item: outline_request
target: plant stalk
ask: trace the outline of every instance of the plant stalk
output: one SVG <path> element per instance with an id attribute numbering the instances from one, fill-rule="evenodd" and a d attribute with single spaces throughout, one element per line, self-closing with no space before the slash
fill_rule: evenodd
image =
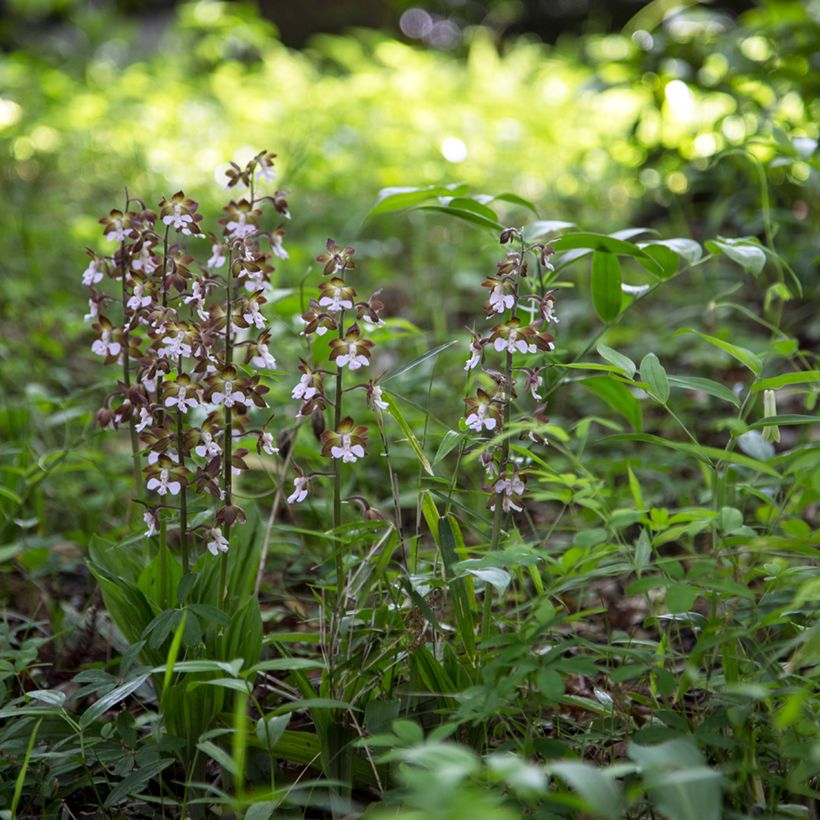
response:
<path id="1" fill-rule="evenodd" d="M 189 572 L 189 556 L 187 502 L 187 484 L 183 483 L 180 493 L 179 509 L 180 515 L 180 541 L 183 575 Z M 182 413 L 179 409 L 176 420 L 177 450 L 180 467 L 185 467 L 184 448 L 184 437 Z M 182 368 L 182 357 L 180 357 L 179 366 L 180 373 Z"/>
<path id="2" fill-rule="evenodd" d="M 130 364 L 129 335 L 127 317 L 126 263 L 125 265 L 126 251 L 125 241 L 122 241 L 120 247 L 120 267 L 122 291 L 123 328 L 122 337 L 122 346 L 123 382 L 128 389 L 131 385 Z M 136 423 L 132 413 L 129 423 L 129 429 L 132 454 L 132 474 L 134 486 L 134 497 L 142 497 L 142 490 L 140 452 L 140 447 L 136 427 Z M 135 505 L 129 500 L 127 519 L 129 523 L 133 523 Z"/>
<path id="3" fill-rule="evenodd" d="M 230 506 L 232 502 L 232 407 L 224 406 L 223 469 L 223 488 L 224 494 L 223 505 Z M 229 251 L 227 278 L 225 345 L 225 362 L 227 367 L 231 367 L 232 357 L 232 339 L 231 335 L 232 321 L 232 259 Z M 222 553 L 220 561 L 219 590 L 218 594 L 220 605 L 224 607 L 227 600 L 227 551 Z M 223 525 L 223 534 L 230 549 L 230 535 L 231 525 L 225 521 Z"/>

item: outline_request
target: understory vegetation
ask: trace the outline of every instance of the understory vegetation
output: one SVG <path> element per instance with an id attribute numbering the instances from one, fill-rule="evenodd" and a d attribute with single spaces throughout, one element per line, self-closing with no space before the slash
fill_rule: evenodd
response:
<path id="1" fill-rule="evenodd" d="M 817 393 L 818 15 L 812 3 L 766 2 L 735 19 L 705 5 L 645 4 L 622 32 L 562 37 L 552 46 L 472 25 L 454 51 L 429 49 L 369 30 L 315 36 L 301 52 L 287 48 L 249 5 L 183 2 L 171 20 L 145 20 L 77 2 L 17 8 L 0 35 L 16 45 L 0 55 L 0 640 L 0 817 L 113 817 L 622 818 L 817 818 L 820 808 L 818 499 Z"/>

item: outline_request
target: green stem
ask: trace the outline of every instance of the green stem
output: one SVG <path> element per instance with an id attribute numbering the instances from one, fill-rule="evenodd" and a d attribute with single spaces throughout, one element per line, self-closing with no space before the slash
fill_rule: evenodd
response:
<path id="1" fill-rule="evenodd" d="M 381 412 L 376 410 L 377 422 L 384 453 L 387 462 L 391 491 L 394 507 L 395 524 L 398 536 L 401 553 L 406 566 L 407 556 L 406 556 L 403 530 L 401 518 L 401 505 L 397 478 L 393 470 L 390 459 L 389 447 L 384 428 Z"/>
<path id="2" fill-rule="evenodd" d="M 500 432 L 506 432 L 510 425 L 513 395 L 512 380 L 512 353 L 507 349 L 504 374 L 504 407 L 503 422 Z M 491 553 L 497 550 L 500 539 L 504 514 L 503 507 L 504 491 L 496 493 L 492 530 L 489 549 Z M 489 638 L 492 613 L 492 599 L 493 589 L 490 584 L 485 584 L 482 618 L 482 638 Z M 516 317 L 519 299 L 519 291 L 521 279 L 521 269 L 524 264 L 526 246 L 522 235 L 521 240 L 521 259 L 516 275 L 515 288 L 514 292 L 515 300 L 510 310 L 509 316 L 510 320 Z M 499 469 L 499 476 L 506 476 L 509 464 L 509 437 L 505 436 L 503 441 Z"/>
<path id="3" fill-rule="evenodd" d="M 184 482 L 180 492 L 179 510 L 180 512 L 180 537 L 182 564 L 183 574 L 188 573 L 189 569 L 189 556 L 187 502 L 187 486 Z M 185 464 L 184 453 L 183 449 L 184 445 L 184 437 L 182 416 L 182 412 L 178 411 L 176 420 L 177 444 L 178 459 L 180 467 L 184 468 Z M 180 370 L 182 364 L 180 359 Z"/>
<path id="4" fill-rule="evenodd" d="M 169 605 L 169 591 L 167 587 L 168 572 L 167 567 L 167 525 L 164 518 L 160 513 L 159 518 L 159 533 L 160 551 L 159 555 L 161 587 L 161 606 L 166 609 Z"/>
<path id="5" fill-rule="evenodd" d="M 334 487 L 333 502 L 333 524 L 334 530 L 338 529 L 342 524 L 341 483 L 341 459 L 334 459 L 333 466 Z M 339 430 L 342 418 L 343 386 L 343 368 L 337 366 L 334 412 L 334 430 Z M 338 544 L 334 543 L 336 580 L 336 594 L 337 616 L 340 608 L 344 577 L 342 555 Z M 341 340 L 344 335 L 344 310 L 339 315 L 338 336 Z"/>
<path id="6" fill-rule="evenodd" d="M 122 301 L 123 323 L 122 340 L 123 382 L 126 387 L 131 387 L 129 337 L 127 316 L 126 266 L 125 262 L 126 252 L 125 242 L 122 240 L 120 247 L 120 269 L 122 289 Z M 129 429 L 132 454 L 132 475 L 134 486 L 134 497 L 142 497 L 142 489 L 139 439 L 136 430 L 136 421 L 132 415 L 129 421 Z M 134 503 L 129 503 L 129 508 L 127 518 L 132 524 L 135 507 Z"/>
<path id="7" fill-rule="evenodd" d="M 512 354 L 508 351 L 506 355 L 505 372 L 505 398 L 504 417 L 502 430 L 507 431 L 511 420 L 512 398 Z M 503 521 L 503 492 L 498 492 L 496 496 L 496 503 L 494 512 L 493 525 L 490 547 L 491 551 L 497 550 Z M 508 468 L 510 444 L 510 436 L 505 436 L 502 445 L 500 464 L 500 475 L 504 476 Z"/>
<path id="8" fill-rule="evenodd" d="M 161 281 L 161 303 L 163 308 L 167 308 L 167 286 L 166 282 L 167 270 L 168 248 L 169 226 L 166 224 L 163 240 L 163 259 Z"/>
<path id="9" fill-rule="evenodd" d="M 226 507 L 232 505 L 232 407 L 224 406 L 223 464 L 223 488 L 224 494 L 223 503 Z M 227 278 L 226 316 L 225 337 L 225 362 L 227 367 L 231 367 L 232 357 L 232 339 L 231 335 L 232 319 L 232 259 L 229 251 Z M 227 551 L 222 554 L 220 564 L 219 591 L 218 595 L 220 603 L 223 607 L 227 601 Z M 229 546 L 231 525 L 225 521 L 223 525 L 223 534 Z"/>

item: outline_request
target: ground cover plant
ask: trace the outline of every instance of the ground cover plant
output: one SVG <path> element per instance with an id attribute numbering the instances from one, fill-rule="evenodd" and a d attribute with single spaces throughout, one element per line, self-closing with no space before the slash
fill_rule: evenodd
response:
<path id="1" fill-rule="evenodd" d="M 0 810 L 4 817 L 154 816 L 566 817 L 814 817 L 818 806 L 818 490 L 816 328 L 810 218 L 817 205 L 816 131 L 801 55 L 811 53 L 812 29 L 796 4 L 750 14 L 736 34 L 735 68 L 764 63 L 767 74 L 741 80 L 704 57 L 698 86 L 668 75 L 656 119 L 647 100 L 626 120 L 664 125 L 665 135 L 622 140 L 652 163 L 634 191 L 613 156 L 595 178 L 606 203 L 527 187 L 530 159 L 511 149 L 487 172 L 394 157 L 386 141 L 354 175 L 343 172 L 330 145 L 351 132 L 332 129 L 318 155 L 295 139 L 232 148 L 222 157 L 203 147 L 217 180 L 193 163 L 189 180 L 154 138 L 152 160 L 129 167 L 115 150 L 105 177 L 76 180 L 71 196 L 83 204 L 66 238 L 40 248 L 45 218 L 2 240 L 37 262 L 0 286 L 17 297 L 18 327 L 4 336 L 0 509 L 3 617 L 0 635 Z M 170 64 L 220 91 L 220 72 L 246 72 L 245 95 L 276 65 L 292 79 L 319 69 L 277 45 L 253 14 L 202 2 L 184 8 L 172 37 L 192 37 L 198 48 Z M 696 11 L 636 20 L 623 35 L 579 40 L 599 61 L 592 66 L 557 60 L 566 81 L 575 72 L 635 92 L 630 59 L 667 72 L 670 60 L 693 60 L 718 18 Z M 324 58 L 365 63 L 339 76 L 321 74 L 329 98 L 373 81 L 359 43 L 379 41 L 379 60 L 410 54 L 421 74 L 456 60 L 362 33 L 322 43 Z M 30 171 L 46 190 L 59 178 L 60 155 L 46 176 L 17 133 L 7 176 L 20 203 L 32 196 Z M 541 74 L 539 50 L 522 42 L 493 64 L 511 85 Z M 30 345 L 24 306 L 50 280 L 55 291 L 37 315 L 62 314 L 51 332 Z M 34 147 L 50 127 L 79 158 L 90 146 L 42 123 L 25 134 Z M 596 161 L 567 140 L 563 150 L 579 180 Z M 694 126 L 693 102 L 701 94 L 728 106 Z M 228 61 L 218 30 L 256 50 Z M 484 30 L 470 44 L 472 72 L 488 77 L 472 50 L 491 57 Z M 733 145 L 738 115 L 760 117 Z M 786 108 L 766 105 L 772 87 L 792 97 Z M 794 46 L 778 58 L 775 36 L 792 37 Z M 34 64 L 22 51 L 6 66 Z M 56 93 L 48 106 L 78 105 Z"/>

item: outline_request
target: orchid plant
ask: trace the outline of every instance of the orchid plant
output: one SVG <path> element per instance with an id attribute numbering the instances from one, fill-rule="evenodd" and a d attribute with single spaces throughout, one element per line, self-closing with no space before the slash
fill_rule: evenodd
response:
<path id="1" fill-rule="evenodd" d="M 512 421 L 513 402 L 517 397 L 517 384 L 523 381 L 524 388 L 538 404 L 531 413 L 535 422 L 545 422 L 546 406 L 539 391 L 543 383 L 543 365 L 534 367 L 522 363 L 522 357 L 554 351 L 554 338 L 547 330 L 559 321 L 555 312 L 557 301 L 554 292 L 545 287 L 544 271 L 551 271 L 552 246 L 542 242 L 526 243 L 522 230 L 507 227 L 500 235 L 501 245 L 516 244 L 497 264 L 495 274 L 484 279 L 482 286 L 489 294 L 483 305 L 486 318 L 497 321 L 484 335 L 471 329 L 470 355 L 464 367 L 468 374 L 476 372 L 474 391 L 465 398 L 465 427 L 482 437 L 479 457 L 486 476 L 487 506 L 494 514 L 490 548 L 498 547 L 504 514 L 522 511 L 527 475 L 511 457 L 509 427 Z M 543 446 L 546 442 L 535 428 L 521 433 L 521 438 Z M 528 288 L 529 255 L 534 256 L 537 269 L 536 281 Z M 502 357 L 497 367 L 489 361 L 488 350 Z"/>
<path id="2" fill-rule="evenodd" d="M 384 440 L 381 413 L 389 406 L 376 379 L 345 385 L 345 373 L 355 374 L 371 365 L 374 342 L 364 337 L 365 331 L 382 325 L 383 304 L 377 291 L 365 300 L 359 299 L 356 289 L 348 281 L 349 274 L 356 269 L 353 247 L 340 247 L 333 239 L 328 239 L 325 251 L 316 258 L 322 266 L 322 279 L 319 284 L 319 297 L 311 299 L 301 318 L 304 323 L 303 334 L 310 347 L 315 339 L 331 334 L 325 360 L 316 362 L 301 361 L 299 367 L 302 375 L 292 391 L 292 398 L 300 402 L 297 419 L 311 418 L 314 430 L 321 440 L 321 454 L 332 461 L 332 471 L 305 473 L 297 464 L 293 492 L 287 499 L 289 504 L 299 503 L 307 498 L 311 479 L 321 475 L 331 475 L 333 479 L 333 527 L 338 528 L 342 522 L 342 464 L 352 464 L 366 456 L 369 430 L 344 411 L 345 396 L 353 391 L 364 391 L 368 406 L 376 414 L 380 431 Z M 336 576 L 337 615 L 344 584 L 344 570 L 341 553 L 336 552 Z M 325 388 L 328 380 L 332 388 L 330 396 Z M 366 512 L 372 509 L 365 501 Z M 329 425 L 325 418 L 326 412 L 329 416 Z"/>
<path id="3" fill-rule="evenodd" d="M 124 210 L 115 209 L 100 220 L 105 238 L 116 244 L 113 254 L 101 255 L 89 250 L 90 262 L 82 277 L 90 292 L 88 319 L 97 335 L 91 350 L 107 363 L 121 367 L 121 379 L 96 416 L 102 427 L 129 426 L 136 500 L 145 507 L 146 537 L 160 537 L 163 555 L 169 515 L 175 511 L 183 574 L 190 570 L 192 549 L 199 543 L 214 556 L 223 555 L 219 598 L 225 597 L 225 555 L 230 548 L 232 527 L 245 521 L 246 513 L 234 500 L 234 481 L 248 467 L 245 458 L 251 445 L 270 456 L 278 452 L 268 426 L 271 420 L 265 396 L 269 389 L 263 382 L 278 366 L 270 350 L 271 334 L 261 309 L 269 294 L 273 257 L 287 259 L 282 226 L 264 230 L 262 205 L 270 204 L 282 220 L 291 218 L 283 191 L 259 196 L 256 185 L 274 179 L 274 154 L 263 150 L 242 167 L 232 162 L 227 171 L 227 188 L 244 187 L 248 192 L 225 206 L 219 233 L 204 233 L 198 203 L 180 191 L 159 201 L 159 212 L 148 209 L 141 200 L 127 196 Z M 212 511 L 210 521 L 191 528 L 189 504 L 199 496 Z M 205 264 L 198 264 L 187 245 L 208 238 L 211 254 Z M 105 292 L 102 283 L 113 282 L 116 293 Z"/>

